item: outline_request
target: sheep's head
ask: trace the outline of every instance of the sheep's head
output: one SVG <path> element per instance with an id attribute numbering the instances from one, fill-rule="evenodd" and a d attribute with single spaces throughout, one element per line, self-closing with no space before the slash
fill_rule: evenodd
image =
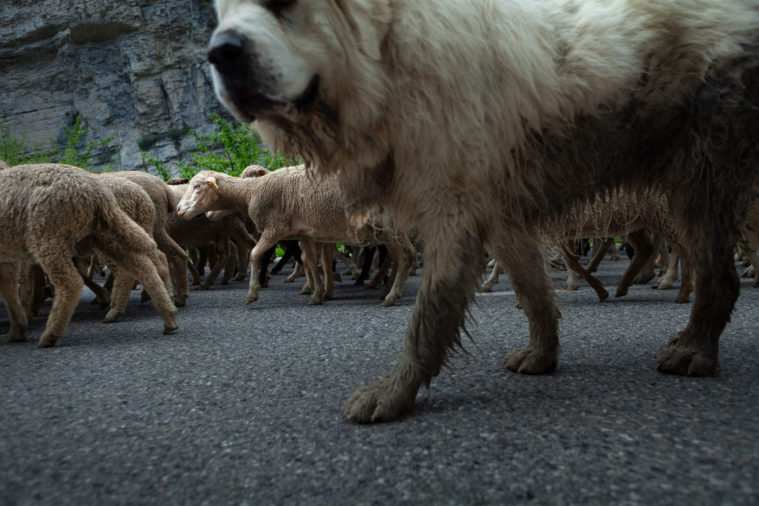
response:
<path id="1" fill-rule="evenodd" d="M 218 205 L 221 200 L 217 178 L 205 170 L 195 175 L 190 181 L 187 189 L 178 204 L 177 209 L 178 216 L 184 219 L 188 220 L 202 213 L 220 209 Z"/>

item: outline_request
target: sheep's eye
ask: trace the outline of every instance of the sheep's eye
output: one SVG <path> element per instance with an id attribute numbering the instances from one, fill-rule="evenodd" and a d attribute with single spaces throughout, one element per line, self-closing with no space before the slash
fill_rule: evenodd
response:
<path id="1" fill-rule="evenodd" d="M 193 189 L 197 189 L 200 188 L 200 184 L 199 183 L 195 183 L 193 186 Z"/>

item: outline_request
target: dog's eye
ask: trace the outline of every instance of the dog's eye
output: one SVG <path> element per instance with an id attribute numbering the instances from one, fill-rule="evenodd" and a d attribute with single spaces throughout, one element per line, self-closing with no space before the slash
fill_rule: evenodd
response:
<path id="1" fill-rule="evenodd" d="M 279 15 L 283 13 L 287 9 L 293 6 L 297 3 L 297 0 L 269 0 L 266 5 L 275 15 Z"/>

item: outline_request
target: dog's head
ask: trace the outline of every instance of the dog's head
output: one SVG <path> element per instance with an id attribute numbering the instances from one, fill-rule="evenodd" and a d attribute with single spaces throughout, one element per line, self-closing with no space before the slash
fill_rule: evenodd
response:
<path id="1" fill-rule="evenodd" d="M 337 109 L 342 102 L 340 94 L 355 93 L 356 76 L 352 75 L 361 64 L 358 60 L 380 61 L 380 44 L 387 26 L 383 18 L 383 2 L 370 2 L 366 0 L 216 0 L 215 5 L 219 23 L 212 36 L 208 50 L 216 93 L 222 102 L 240 119 L 248 123 L 258 120 L 280 123 L 284 121 L 297 123 L 314 110 L 326 107 Z"/>

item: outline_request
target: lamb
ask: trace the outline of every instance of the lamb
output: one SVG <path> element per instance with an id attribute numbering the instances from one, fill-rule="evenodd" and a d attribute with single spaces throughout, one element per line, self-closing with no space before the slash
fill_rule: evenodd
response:
<path id="1" fill-rule="evenodd" d="M 147 193 L 155 208 L 155 216 L 151 228 L 153 237 L 159 249 L 166 255 L 174 287 L 176 305 L 181 307 L 185 305 L 189 292 L 187 282 L 187 255 L 183 248 L 171 237 L 167 230 L 169 216 L 174 213 L 175 204 L 172 200 L 173 196 L 169 187 L 158 177 L 144 172 L 136 171 L 118 171 L 102 174 L 101 177 L 110 178 L 126 179 L 142 187 Z"/>
<path id="2" fill-rule="evenodd" d="M 0 198 L 0 222 L 4 228 L 3 232 L 4 240 L 0 245 L 0 262 L 38 263 L 46 273 L 55 289 L 53 304 L 45 329 L 38 343 L 38 347 L 51 347 L 63 335 L 80 296 L 83 284 L 72 258 L 94 252 L 111 265 L 138 279 L 151 294 L 164 323 L 164 335 L 178 328 L 176 310 L 152 260 L 159 254 L 155 243 L 146 232 L 133 222 L 119 206 L 113 194 L 102 185 L 96 176 L 76 167 L 58 164 L 39 164 L 35 165 L 21 165 L 0 171 L 0 185 L 4 190 Z"/>
<path id="3" fill-rule="evenodd" d="M 201 284 L 201 288 L 208 289 L 225 267 L 231 262 L 234 249 L 229 246 L 229 240 L 235 243 L 238 255 L 237 261 L 238 275 L 235 279 L 239 280 L 244 278 L 248 264 L 248 252 L 252 249 L 256 242 L 239 216 L 232 214 L 220 218 L 216 220 L 211 220 L 204 216 L 197 216 L 189 221 L 180 218 L 174 210 L 189 186 L 187 183 L 177 185 L 168 185 L 172 210 L 167 226 L 170 236 L 178 243 L 187 249 L 205 246 L 209 243 L 213 243 L 215 248 L 220 252 L 221 256 Z M 232 277 L 231 269 L 227 267 L 222 284 Z M 184 279 L 187 275 L 185 270 Z"/>
<path id="4" fill-rule="evenodd" d="M 147 192 L 139 185 L 124 177 L 112 177 L 105 175 L 114 173 L 106 173 L 98 176 L 99 182 L 113 194 L 120 208 L 138 225 L 149 235 L 155 239 L 155 229 L 159 228 L 165 231 L 164 226 L 158 223 L 157 213 L 153 201 Z M 113 275 L 113 286 L 110 299 L 110 309 L 105 318 L 103 323 L 112 323 L 117 321 L 125 312 L 131 290 L 134 284 L 134 278 L 124 273 L 119 266 L 119 264 L 109 265 Z M 169 277 L 169 265 L 166 256 L 159 246 L 158 251 L 151 254 L 151 259 L 168 292 L 172 291 Z M 78 266 L 80 272 L 87 285 L 86 270 Z"/>
<path id="5" fill-rule="evenodd" d="M 300 238 L 304 256 L 304 266 L 310 273 L 310 279 L 314 282 L 313 293 L 307 304 L 321 304 L 325 296 L 329 296 L 331 288 L 328 274 L 326 288 L 322 283 L 317 268 L 317 242 L 341 243 L 363 245 L 386 242 L 391 250 L 395 250 L 399 259 L 398 272 L 392 288 L 385 298 L 384 305 L 391 305 L 401 296 L 409 270 L 401 251 L 401 242 L 390 235 L 376 230 L 372 225 L 353 226 L 346 218 L 337 186 L 326 180 L 313 180 L 303 165 L 276 170 L 263 177 L 251 178 L 237 178 L 213 171 L 201 171 L 193 177 L 187 190 L 177 207 L 178 215 L 186 219 L 207 211 L 218 211 L 231 209 L 249 216 L 262 235 L 251 253 L 252 272 L 258 272 L 263 254 L 282 239 Z M 246 304 L 258 299 L 260 284 L 258 277 L 252 274 Z M 331 270 L 331 261 L 327 267 Z"/>

